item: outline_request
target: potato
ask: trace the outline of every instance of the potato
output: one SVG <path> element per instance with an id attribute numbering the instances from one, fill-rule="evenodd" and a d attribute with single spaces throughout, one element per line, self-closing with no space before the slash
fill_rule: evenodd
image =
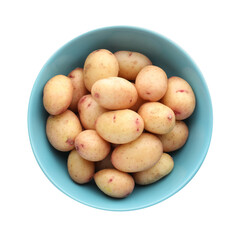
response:
<path id="1" fill-rule="evenodd" d="M 72 111 L 68 110 L 65 111 L 65 112 L 58 115 L 52 116 L 52 115 L 48 117 L 46 124 L 46 134 L 49 141 L 52 146 L 57 150 L 65 152 L 74 149 L 74 142 L 77 135 L 82 131 L 82 127 L 78 118 Z"/>
<path id="2" fill-rule="evenodd" d="M 164 70 L 159 67 L 151 65 L 144 67 L 138 74 L 135 81 L 135 85 L 138 92 L 139 96 L 145 100 L 152 101 L 157 101 L 161 99 L 164 95 L 166 93 L 167 87 L 167 76 Z"/>
<path id="3" fill-rule="evenodd" d="M 68 172 L 72 180 L 79 184 L 83 184 L 89 182 L 93 178 L 95 171 L 95 167 L 94 162 L 91 162 L 84 159 L 78 154 L 76 150 L 72 150 L 69 155 L 68 157 L 67 164 Z"/>
<path id="4" fill-rule="evenodd" d="M 44 107 L 49 114 L 53 115 L 57 115 L 66 111 L 70 104 L 71 104 L 73 93 L 73 86 L 71 80 L 67 77 L 63 75 L 56 75 L 48 81 L 44 87 L 43 94 L 43 103 Z"/>
<path id="5" fill-rule="evenodd" d="M 108 196 L 116 198 L 122 198 L 126 197 L 131 194 L 134 188 L 135 184 L 133 178 L 127 173 L 121 172 L 115 169 L 105 169 L 98 171 L 94 176 L 94 180 L 99 189 Z"/>
<path id="6" fill-rule="evenodd" d="M 107 157 L 103 160 L 96 162 L 95 163 L 95 170 L 96 172 L 99 171 L 103 169 L 112 169 L 115 167 L 112 164 L 111 159 L 111 155 L 112 153 L 111 150 Z"/>
<path id="7" fill-rule="evenodd" d="M 140 185 L 146 185 L 151 184 L 159 180 L 170 173 L 172 170 L 174 166 L 174 162 L 171 156 L 166 153 L 163 153 L 159 161 L 152 167 L 144 171 L 133 173 L 133 175 L 135 182 L 136 183 Z"/>
<path id="8" fill-rule="evenodd" d="M 129 109 L 134 111 L 138 111 L 138 110 L 142 104 L 143 104 L 147 101 L 143 99 L 138 95 L 137 100 L 135 104 L 133 106 L 129 107 Z M 133 86 L 135 86 L 134 82 L 133 84 L 132 82 Z"/>
<path id="9" fill-rule="evenodd" d="M 151 65 L 152 63 L 149 58 L 142 54 L 137 52 L 123 51 L 119 51 L 114 53 L 118 61 L 119 65 L 119 77 L 122 77 L 128 80 L 135 80 L 136 77 L 140 70 L 144 67 L 148 65 Z"/>
<path id="10" fill-rule="evenodd" d="M 125 79 L 118 77 L 110 77 L 108 78 L 99 80 L 93 84 L 93 86 L 91 92 L 93 98 L 97 101 L 99 105 L 107 109 L 112 110 L 116 110 L 128 108 L 132 106 L 136 103 L 138 96 L 136 88 L 132 85 L 133 84 Z"/>
<path id="11" fill-rule="evenodd" d="M 186 142 L 189 134 L 189 130 L 187 126 L 184 121 L 177 120 L 175 125 L 173 129 L 168 133 L 163 135 L 158 135 L 158 136 L 162 142 L 164 152 L 169 152 L 177 150 L 184 146 L 184 145 Z"/>
<path id="12" fill-rule="evenodd" d="M 168 107 L 158 102 L 149 102 L 144 104 L 139 108 L 138 113 L 143 119 L 144 121 L 144 127 L 147 131 L 158 134 L 163 134 L 167 133 L 171 131 L 175 125 L 175 116 L 173 111 Z"/>
<path id="13" fill-rule="evenodd" d="M 76 68 L 68 74 L 68 76 L 71 80 L 73 87 L 73 95 L 71 103 L 69 107 L 69 109 L 73 111 L 73 112 L 77 112 L 78 108 L 77 107 L 78 102 L 80 98 L 88 93 L 87 89 L 85 87 L 83 79 L 83 69 L 81 68 Z"/>
<path id="14" fill-rule="evenodd" d="M 125 172 L 137 172 L 146 170 L 153 166 L 160 158 L 163 152 L 162 144 L 158 137 L 154 136 L 153 134 L 147 133 L 143 133 L 139 138 L 129 143 L 121 145 L 115 148 L 111 156 L 111 160 L 114 167 L 119 170 Z"/>
<path id="15" fill-rule="evenodd" d="M 84 66 L 84 83 L 87 88 L 90 92 L 93 85 L 97 80 L 110 77 L 114 77 L 118 76 L 119 66 L 118 62 L 116 58 L 113 53 L 105 49 L 98 49 L 89 54 L 85 61 Z"/>
<path id="16" fill-rule="evenodd" d="M 95 123 L 98 117 L 103 113 L 107 111 L 107 110 L 102 107 L 94 100 L 90 94 L 86 95 L 85 95 L 79 100 L 78 105 L 78 111 L 79 115 L 82 125 L 85 129 L 91 129 L 95 130 Z"/>
<path id="17" fill-rule="evenodd" d="M 142 133 L 144 128 L 144 123 L 142 118 L 135 112 L 131 110 L 127 109 L 123 110 L 112 111 L 104 113 L 100 116 L 98 118 L 96 122 L 96 130 L 101 137 L 107 141 L 111 143 L 118 144 L 122 144 L 130 142 L 134 140 L 139 137 Z"/>
<path id="18" fill-rule="evenodd" d="M 168 86 L 166 94 L 164 96 L 161 100 L 161 102 L 169 107 L 174 111 L 176 118 L 176 120 L 183 120 L 189 117 L 193 112 L 195 108 L 196 102 L 195 96 L 193 91 L 190 85 L 183 79 L 179 77 L 172 77 L 168 79 Z"/>
<path id="19" fill-rule="evenodd" d="M 75 140 L 75 147 L 80 156 L 85 159 L 94 162 L 103 160 L 107 156 L 110 151 L 111 148 L 110 143 L 107 142 L 99 136 L 95 130 L 85 130 L 78 134 L 78 135 Z"/>

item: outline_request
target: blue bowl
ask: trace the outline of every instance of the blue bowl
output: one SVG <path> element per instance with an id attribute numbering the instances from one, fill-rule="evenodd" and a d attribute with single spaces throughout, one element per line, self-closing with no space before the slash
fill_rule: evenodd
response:
<path id="1" fill-rule="evenodd" d="M 47 62 L 43 67 L 36 80 L 33 87 L 29 102 L 28 111 L 28 129 L 30 142 L 36 159 L 43 172 L 54 185 L 64 193 L 79 202 L 89 206 L 105 210 L 124 211 L 140 209 L 156 204 L 166 199 L 174 194 L 184 187 L 193 177 L 199 169 L 205 158 L 209 147 L 212 133 L 213 119 L 212 106 L 209 91 L 202 75 L 198 68 L 190 57 L 178 46 L 171 41 L 157 33 L 136 27 L 118 26 L 95 29 L 72 40 L 59 49 Z M 174 159 L 175 165 L 173 170 L 169 175 L 157 182 L 148 186 L 136 186 L 132 194 L 124 199 L 113 199 L 103 194 L 95 185 L 93 181 L 84 185 L 79 185 L 73 182 L 70 178 L 67 171 L 67 159 L 68 153 L 61 153 L 54 149 L 49 143 L 46 137 L 45 130 L 45 126 L 48 115 L 43 106 L 42 101 L 42 93 L 45 83 L 53 76 L 59 74 L 67 75 L 72 70 L 77 67 L 83 67 L 84 62 L 89 53 L 99 48 L 104 48 L 114 52 L 120 50 L 127 50 L 141 52 L 150 58 L 154 65 L 159 66 L 166 71 L 168 77 L 175 76 L 180 76 L 189 82 L 195 93 L 197 102 L 195 111 L 191 117 L 186 121 L 189 127 L 190 134 L 187 142 L 183 148 L 171 154 Z"/>

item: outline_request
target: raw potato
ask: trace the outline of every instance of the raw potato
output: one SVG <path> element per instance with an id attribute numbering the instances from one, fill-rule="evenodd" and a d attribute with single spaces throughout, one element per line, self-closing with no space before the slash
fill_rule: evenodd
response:
<path id="1" fill-rule="evenodd" d="M 78 154 L 76 150 L 72 150 L 69 155 L 68 157 L 67 164 L 68 172 L 72 180 L 79 184 L 83 184 L 89 182 L 93 178 L 95 171 L 95 166 L 93 162 L 88 161 L 84 159 Z"/>
<path id="2" fill-rule="evenodd" d="M 98 117 L 103 113 L 107 111 L 107 110 L 102 107 L 94 100 L 90 94 L 84 96 L 79 100 L 78 105 L 78 111 L 79 115 L 82 125 L 85 129 L 91 129 L 95 130 L 95 123 Z"/>
<path id="3" fill-rule="evenodd" d="M 81 68 L 76 68 L 68 74 L 68 76 L 71 80 L 73 87 L 73 95 L 71 103 L 69 107 L 69 109 L 73 111 L 73 112 L 77 112 L 77 106 L 79 99 L 83 96 L 88 93 L 87 89 L 85 87 L 83 77 L 83 69 Z"/>
<path id="4" fill-rule="evenodd" d="M 115 148 L 111 156 L 111 160 L 114 167 L 119 170 L 125 172 L 136 172 L 143 171 L 150 168 L 156 164 L 159 160 L 163 152 L 162 144 L 158 137 L 157 137 L 152 134 L 148 133 L 143 133 L 139 138 L 132 142 L 125 144 L 119 146 Z"/>
<path id="5" fill-rule="evenodd" d="M 175 125 L 175 116 L 173 111 L 168 107 L 158 102 L 149 102 L 144 104 L 139 108 L 138 113 L 143 119 L 144 121 L 144 129 L 148 131 L 157 134 L 163 134 L 167 133 L 171 131 Z"/>
<path id="6" fill-rule="evenodd" d="M 96 172 L 101 170 L 104 169 L 112 169 L 115 167 L 112 164 L 111 160 L 111 156 L 112 152 L 110 152 L 107 157 L 103 160 L 101 161 L 95 162 L 95 170 Z"/>
<path id="7" fill-rule="evenodd" d="M 189 130 L 185 122 L 177 120 L 175 126 L 169 133 L 162 135 L 158 135 L 158 136 L 162 142 L 164 152 L 169 152 L 177 150 L 184 146 L 184 145 L 186 142 L 189 134 Z"/>
<path id="8" fill-rule="evenodd" d="M 140 185 L 146 185 L 151 184 L 159 180 L 170 173 L 172 170 L 174 166 L 174 162 L 171 156 L 166 153 L 163 153 L 159 161 L 152 167 L 147 170 L 141 172 L 133 173 L 133 175 L 135 182 L 136 183 Z"/>
<path id="9" fill-rule="evenodd" d="M 71 80 L 67 77 L 63 75 L 56 75 L 47 82 L 44 88 L 43 93 L 43 104 L 47 112 L 52 115 L 57 115 L 66 111 L 70 104 L 71 104 L 73 93 L 73 86 Z"/>
<path id="10" fill-rule="evenodd" d="M 117 77 L 109 77 L 111 78 L 102 79 L 97 81 L 92 87 L 91 93 L 93 98 L 97 101 L 99 105 L 107 109 L 112 110 L 126 109 L 132 106 L 136 103 L 138 96 L 136 88 L 132 85 L 132 83 L 123 78 Z"/>
<path id="11" fill-rule="evenodd" d="M 122 144 L 130 142 L 138 138 L 142 133 L 144 128 L 144 124 L 143 120 L 140 116 L 140 115 L 133 111 L 128 109 L 124 109 L 126 110 L 122 110 L 112 111 L 104 113 L 100 116 L 98 118 L 96 122 L 96 130 L 101 137 L 107 141 L 111 143 L 118 144 Z"/>
<path id="12" fill-rule="evenodd" d="M 52 115 L 48 117 L 46 124 L 46 134 L 49 141 L 54 148 L 60 151 L 66 152 L 67 151 L 74 149 L 74 142 L 77 135 L 82 131 L 82 127 L 78 118 L 72 111 L 68 110 L 65 111 L 65 112 L 58 115 L 52 116 Z"/>
<path id="13" fill-rule="evenodd" d="M 135 85 L 138 92 L 139 96 L 145 100 L 152 101 L 157 101 L 161 99 L 164 95 L 166 93 L 167 87 L 167 76 L 164 70 L 159 67 L 151 65 L 144 67 L 138 74 L 135 81 Z"/>
<path id="14" fill-rule="evenodd" d="M 161 102 L 169 107 L 174 111 L 176 118 L 176 120 L 183 120 L 189 117 L 193 112 L 195 108 L 196 102 L 195 96 L 193 91 L 190 85 L 183 79 L 179 77 L 172 77 L 168 79 L 168 86 L 166 94 L 164 96 L 161 100 Z"/>
<path id="15" fill-rule="evenodd" d="M 128 80 L 135 80 L 136 77 L 140 70 L 144 67 L 148 65 L 151 65 L 152 63 L 149 58 L 142 54 L 137 52 L 123 51 L 119 51 L 114 53 L 118 61 L 119 65 L 119 77 L 122 77 Z"/>
<path id="16" fill-rule="evenodd" d="M 84 64 L 84 83 L 87 88 L 90 92 L 93 85 L 97 80 L 110 77 L 114 77 L 118 76 L 119 66 L 118 62 L 114 54 L 109 51 L 105 49 L 98 49 L 89 54 Z"/>
<path id="17" fill-rule="evenodd" d="M 138 95 L 138 96 L 137 100 L 135 104 L 128 109 L 135 111 L 139 111 L 138 110 L 142 104 L 143 104 L 147 101 L 143 99 Z M 133 84 L 132 82 L 133 86 L 135 86 L 134 82 Z"/>
<path id="18" fill-rule="evenodd" d="M 87 160 L 92 161 L 94 162 L 103 160 L 107 156 L 110 151 L 111 148 L 110 143 L 107 142 L 99 136 L 95 130 L 84 130 L 76 137 L 75 142 L 75 147 L 80 156 Z"/>
<path id="19" fill-rule="evenodd" d="M 96 184 L 101 191 L 107 195 L 111 197 L 118 198 L 122 198 L 126 197 L 131 194 L 134 188 L 135 184 L 133 178 L 129 174 L 122 172 L 119 171 L 115 169 L 103 169 L 94 174 L 94 179 Z"/>

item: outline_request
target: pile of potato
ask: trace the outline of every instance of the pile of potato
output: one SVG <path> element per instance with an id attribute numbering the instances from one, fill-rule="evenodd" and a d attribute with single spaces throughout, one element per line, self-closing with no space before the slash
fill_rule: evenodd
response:
<path id="1" fill-rule="evenodd" d="M 111 197 L 118 198 L 123 198 L 131 194 L 136 184 L 145 185 L 154 183 L 170 173 L 174 166 L 174 161 L 168 153 L 179 149 L 186 143 L 189 133 L 187 125 L 182 120 L 186 119 L 193 113 L 196 101 L 192 88 L 184 79 L 174 76 L 168 79 L 166 73 L 162 68 L 153 65 L 149 58 L 140 53 L 127 51 L 120 51 L 113 53 L 105 49 L 99 49 L 89 54 L 85 61 L 83 69 L 77 68 L 70 72 L 68 76 L 56 75 L 47 82 L 43 91 L 43 103 L 46 110 L 50 115 L 46 123 L 46 134 L 51 145 L 56 149 L 63 152 L 70 151 L 67 162 L 68 172 L 72 180 L 79 184 L 85 184 L 93 179 L 100 190 Z"/>

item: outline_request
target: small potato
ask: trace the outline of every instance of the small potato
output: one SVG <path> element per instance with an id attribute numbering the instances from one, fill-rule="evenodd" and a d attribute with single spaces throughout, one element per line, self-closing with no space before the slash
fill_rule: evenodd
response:
<path id="1" fill-rule="evenodd" d="M 90 94 L 86 95 L 85 95 L 79 100 L 78 105 L 78 111 L 79 115 L 82 125 L 85 129 L 91 129 L 95 130 L 95 123 L 97 119 L 102 113 L 107 112 L 107 110 L 102 107 L 94 100 Z"/>
<path id="2" fill-rule="evenodd" d="M 134 140 L 139 137 L 142 133 L 144 128 L 144 123 L 142 118 L 135 112 L 131 110 L 127 109 L 126 110 L 122 110 L 112 111 L 104 113 L 100 116 L 98 118 L 96 122 L 96 130 L 100 136 L 110 143 L 118 144 L 122 144 L 130 142 Z"/>
<path id="3" fill-rule="evenodd" d="M 175 116 L 173 111 L 168 107 L 158 102 L 149 102 L 144 104 L 139 108 L 138 113 L 143 119 L 144 121 L 144 127 L 147 131 L 158 134 L 163 134 L 167 133 L 171 131 L 175 125 Z"/>
<path id="4" fill-rule="evenodd" d="M 48 117 L 46 124 L 46 134 L 49 141 L 54 148 L 60 151 L 66 152 L 67 151 L 74 149 L 74 142 L 77 135 L 82 131 L 82 127 L 78 118 L 72 111 L 68 110 L 65 111 L 65 112 L 58 115 L 52 116 L 52 115 Z"/>
<path id="5" fill-rule="evenodd" d="M 166 93 L 167 87 L 167 76 L 164 70 L 159 67 L 151 65 L 144 67 L 138 74 L 135 81 L 135 85 L 138 92 L 139 96 L 145 100 L 152 101 L 157 101 L 161 99 L 164 95 Z"/>
<path id="6" fill-rule="evenodd" d="M 115 148 L 111 156 L 111 160 L 114 167 L 119 170 L 125 172 L 137 172 L 146 170 L 153 166 L 160 158 L 163 152 L 162 144 L 158 137 L 154 136 L 153 134 L 147 133 L 143 133 L 139 138 L 129 143 L 121 145 Z"/>
<path id="7" fill-rule="evenodd" d="M 94 176 L 94 180 L 99 189 L 108 196 L 116 198 L 122 198 L 126 197 L 131 194 L 134 188 L 135 184 L 133 178 L 127 173 L 121 172 L 115 169 L 105 169 L 98 171 Z"/>
<path id="8" fill-rule="evenodd" d="M 43 93 L 43 104 L 47 112 L 52 115 L 57 115 L 66 111 L 69 106 L 71 103 L 73 95 L 73 86 L 71 80 L 67 77 L 63 75 L 56 75 L 47 82 L 44 88 Z"/>
<path id="9" fill-rule="evenodd" d="M 112 110 L 126 109 L 132 106 L 136 103 L 138 96 L 136 88 L 132 85 L 133 84 L 125 79 L 118 77 L 109 77 L 111 78 L 102 79 L 97 81 L 93 86 L 91 92 L 93 98 L 97 101 L 99 105 L 107 109 Z"/>
<path id="10" fill-rule="evenodd" d="M 88 93 L 87 89 L 85 87 L 83 77 L 83 69 L 81 68 L 76 68 L 68 74 L 68 76 L 71 80 L 73 87 L 73 95 L 71 103 L 69 107 L 69 109 L 73 111 L 73 112 L 77 112 L 77 105 L 80 98 Z"/>
<path id="11" fill-rule="evenodd" d="M 174 111 L 176 118 L 176 120 L 183 120 L 189 117 L 193 112 L 195 108 L 196 102 L 195 96 L 193 91 L 190 85 L 183 79 L 179 77 L 172 77 L 168 79 L 168 86 L 167 91 L 163 98 L 161 100 L 162 103 L 169 107 Z"/>
<path id="12" fill-rule="evenodd" d="M 98 49 L 89 54 L 85 61 L 84 66 L 84 83 L 87 89 L 91 92 L 91 89 L 93 85 L 97 80 L 110 77 L 114 77 L 118 76 L 119 66 L 118 62 L 116 58 L 113 53 L 105 49 Z"/>
<path id="13" fill-rule="evenodd" d="M 123 51 L 119 51 L 114 53 L 118 61 L 119 65 L 119 77 L 122 77 L 128 80 L 135 80 L 136 77 L 140 70 L 144 67 L 148 65 L 151 65 L 152 63 L 149 58 L 142 54 L 137 52 Z"/>
<path id="14" fill-rule="evenodd" d="M 138 95 L 138 96 L 137 100 L 135 104 L 129 108 L 129 109 L 137 112 L 141 105 L 145 103 L 147 101 L 143 99 Z M 133 84 L 132 82 L 133 86 L 135 86 L 134 82 Z"/>
<path id="15" fill-rule="evenodd" d="M 94 162 L 91 162 L 84 159 L 78 154 L 76 150 L 72 150 L 69 155 L 68 157 L 67 164 L 68 172 L 72 180 L 79 184 L 83 184 L 89 182 L 93 178 L 95 171 L 95 167 Z"/>
<path id="16" fill-rule="evenodd" d="M 107 156 L 110 151 L 111 148 L 110 143 L 107 142 L 99 136 L 95 130 L 84 130 L 76 137 L 75 142 L 75 147 L 80 156 L 85 159 L 94 162 L 103 160 Z"/>
<path id="17" fill-rule="evenodd" d="M 152 167 L 144 171 L 133 173 L 133 175 L 135 182 L 136 183 L 140 185 L 146 185 L 151 184 L 159 180 L 170 173 L 172 170 L 174 166 L 174 162 L 171 156 L 166 153 L 163 153 L 159 161 Z"/>
<path id="18" fill-rule="evenodd" d="M 112 152 L 110 152 L 107 157 L 103 160 L 101 161 L 95 162 L 95 170 L 96 172 L 101 170 L 104 169 L 112 169 L 115 167 L 112 164 L 111 160 L 111 156 Z"/>
<path id="19" fill-rule="evenodd" d="M 184 146 L 184 145 L 186 142 L 189 134 L 189 130 L 185 122 L 177 120 L 175 125 L 173 129 L 168 133 L 163 135 L 158 135 L 158 136 L 162 142 L 164 152 L 169 152 L 177 150 Z"/>

